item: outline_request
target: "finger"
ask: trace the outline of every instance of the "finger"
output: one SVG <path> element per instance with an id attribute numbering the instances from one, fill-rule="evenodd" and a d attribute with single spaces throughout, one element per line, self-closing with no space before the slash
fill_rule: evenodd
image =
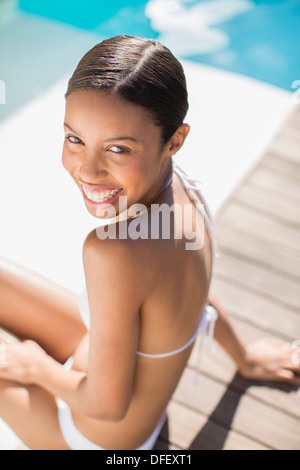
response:
<path id="1" fill-rule="evenodd" d="M 282 366 L 282 368 L 289 370 L 290 370 L 295 373 L 299 373 L 300 375 L 300 364 L 295 364 L 292 362 L 289 363 Z"/>
<path id="2" fill-rule="evenodd" d="M 289 355 L 280 359 L 279 366 L 283 369 L 285 369 L 295 371 L 300 371 L 300 362 L 298 357 L 296 358 L 291 355 L 293 354 L 289 354 Z"/>
<path id="3" fill-rule="evenodd" d="M 284 369 L 281 369 L 278 373 L 278 379 L 295 385 L 300 385 L 300 377 L 296 375 L 293 371 Z"/>

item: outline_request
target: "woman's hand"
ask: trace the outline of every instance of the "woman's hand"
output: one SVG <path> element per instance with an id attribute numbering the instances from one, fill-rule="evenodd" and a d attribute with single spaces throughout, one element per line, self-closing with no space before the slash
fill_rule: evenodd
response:
<path id="1" fill-rule="evenodd" d="M 47 357 L 46 352 L 35 342 L 31 340 L 26 340 L 22 342 L 14 341 L 10 341 L 0 336 L 0 378 L 3 379 L 15 381 L 24 384 L 34 384 L 36 381 L 37 373 L 43 358 Z"/>
<path id="2" fill-rule="evenodd" d="M 218 311 L 218 318 L 215 328 L 215 338 L 237 365 L 239 373 L 245 378 L 258 380 L 283 381 L 293 384 L 300 385 L 300 341 L 295 341 L 293 345 L 274 339 L 263 339 L 246 346 L 240 337 L 236 332 L 228 315 L 216 299 L 210 295 L 209 302 Z"/>
<path id="3" fill-rule="evenodd" d="M 250 379 L 278 381 L 284 381 L 293 384 L 300 385 L 300 353 L 291 345 L 278 340 L 265 338 L 249 345 L 246 349 L 247 352 L 245 358 L 244 365 L 240 366 L 239 373 L 244 377 Z"/>
<path id="4" fill-rule="evenodd" d="M 89 344 L 89 333 L 86 333 L 86 334 L 82 339 L 80 342 L 72 355 L 73 359 L 73 362 L 72 369 L 75 370 L 88 372 L 88 366 Z"/>

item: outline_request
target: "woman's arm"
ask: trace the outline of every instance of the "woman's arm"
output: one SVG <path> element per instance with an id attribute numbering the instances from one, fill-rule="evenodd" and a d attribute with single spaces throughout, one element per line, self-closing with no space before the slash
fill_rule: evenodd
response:
<path id="1" fill-rule="evenodd" d="M 208 301 L 210 305 L 214 307 L 218 313 L 218 319 L 215 325 L 214 336 L 216 340 L 230 356 L 236 364 L 239 370 L 243 369 L 245 362 L 247 362 L 247 349 L 245 345 L 237 334 L 232 324 L 228 315 L 224 310 L 218 301 L 213 297 L 209 295 Z"/>
<path id="2" fill-rule="evenodd" d="M 216 299 L 209 295 L 209 303 L 218 311 L 218 320 L 215 327 L 215 338 L 235 362 L 241 375 L 250 379 L 266 380 L 285 381 L 294 384 L 300 385 L 300 363 L 293 363 L 293 356 L 295 352 L 292 346 L 279 340 L 269 339 L 262 339 L 249 345 L 245 345 L 237 334 L 227 314 Z"/>
<path id="3" fill-rule="evenodd" d="M 84 245 L 83 258 L 91 318 L 89 353 L 89 370 L 86 387 L 91 413 L 95 418 L 104 419 L 103 415 L 110 414 L 114 420 L 122 419 L 125 415 L 131 401 L 136 363 L 136 354 L 138 342 L 140 325 L 140 308 L 148 294 L 146 293 L 143 272 L 147 268 L 141 266 L 141 260 L 136 257 L 129 240 L 109 239 L 99 240 L 94 230 L 87 238 Z"/>

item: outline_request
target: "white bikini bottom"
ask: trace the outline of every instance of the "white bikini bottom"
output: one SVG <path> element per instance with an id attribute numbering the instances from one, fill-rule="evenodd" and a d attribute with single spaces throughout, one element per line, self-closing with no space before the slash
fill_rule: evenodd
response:
<path id="1" fill-rule="evenodd" d="M 76 428 L 72 415 L 70 407 L 62 400 L 58 398 L 58 417 L 61 430 L 64 438 L 69 447 L 73 450 L 105 450 L 105 449 L 97 445 L 89 440 Z M 167 417 L 166 412 L 160 420 L 153 432 L 147 440 L 140 446 L 136 450 L 149 450 L 153 449 L 158 437 L 165 422 Z M 120 449 L 113 449 L 116 450 L 122 450 Z"/>
<path id="2" fill-rule="evenodd" d="M 81 433 L 76 426 L 73 420 L 71 409 L 60 397 L 57 401 L 58 413 L 58 418 L 61 430 L 65 441 L 72 450 L 106 450 L 92 442 Z M 149 450 L 153 449 L 163 426 L 167 418 L 167 414 L 165 412 L 153 432 L 145 442 L 135 450 Z M 71 356 L 67 361 L 64 366 L 66 369 L 70 369 L 74 360 Z M 122 449 L 113 449 L 117 451 Z"/>

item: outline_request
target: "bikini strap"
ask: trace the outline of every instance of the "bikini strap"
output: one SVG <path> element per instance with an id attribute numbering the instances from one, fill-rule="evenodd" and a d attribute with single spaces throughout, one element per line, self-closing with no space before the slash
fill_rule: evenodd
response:
<path id="1" fill-rule="evenodd" d="M 189 347 L 195 340 L 200 330 L 202 325 L 201 324 L 201 320 L 200 323 L 196 331 L 190 340 L 183 346 L 175 350 L 166 353 L 158 354 L 151 354 L 145 353 L 138 351 L 136 353 L 141 356 L 152 358 L 162 358 L 172 356 L 177 354 L 183 351 Z"/>
<path id="2" fill-rule="evenodd" d="M 182 183 L 190 199 L 192 199 L 195 203 L 197 208 L 201 213 L 204 217 L 208 227 L 210 234 L 211 241 L 213 246 L 213 250 L 214 258 L 218 258 L 218 250 L 215 233 L 213 222 L 213 217 L 210 210 L 208 205 L 201 191 L 200 184 L 202 187 L 202 183 L 199 180 L 193 179 L 186 175 L 181 168 L 178 167 L 178 165 L 173 163 L 173 169 L 178 176 Z M 197 195 L 191 193 L 189 190 L 196 192 Z M 200 197 L 199 192 L 201 195 Z"/>
<path id="3" fill-rule="evenodd" d="M 189 347 L 196 339 L 201 329 L 202 329 L 201 337 L 199 345 L 198 360 L 196 370 L 199 374 L 200 368 L 200 363 L 205 339 L 207 335 L 209 339 L 209 343 L 210 351 L 213 355 L 215 351 L 213 347 L 213 337 L 214 333 L 215 323 L 218 317 L 216 309 L 210 305 L 206 304 L 198 326 L 194 334 L 187 343 L 183 346 L 175 350 L 165 353 L 158 354 L 154 354 L 144 353 L 140 351 L 137 351 L 136 354 L 144 357 L 155 358 L 153 359 L 167 357 L 175 355 L 183 351 Z"/>
<path id="4" fill-rule="evenodd" d="M 200 375 L 201 364 L 203 352 L 205 338 L 208 337 L 209 345 L 209 350 L 212 355 L 215 354 L 215 350 L 213 342 L 214 334 L 215 324 L 218 318 L 218 314 L 216 309 L 210 305 L 206 304 L 203 316 L 202 315 L 203 323 L 203 329 L 199 344 L 197 358 L 196 370 L 195 379 L 195 384 L 198 384 L 199 375 Z"/>

